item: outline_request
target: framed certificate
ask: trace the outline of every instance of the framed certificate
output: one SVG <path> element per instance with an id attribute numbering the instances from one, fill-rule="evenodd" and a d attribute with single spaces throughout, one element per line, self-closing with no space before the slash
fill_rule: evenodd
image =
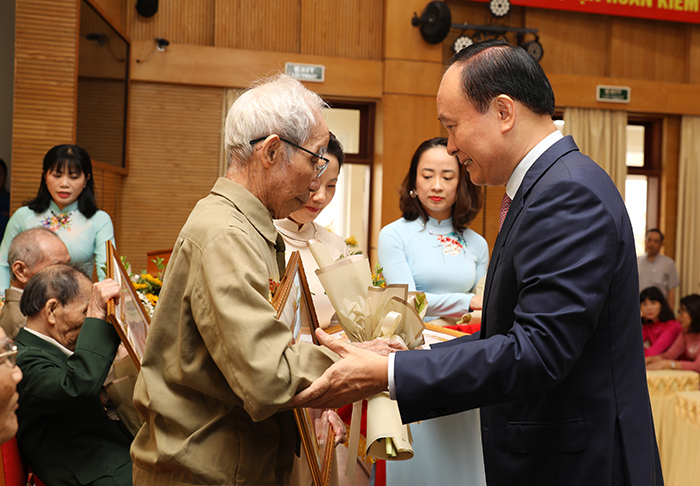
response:
<path id="1" fill-rule="evenodd" d="M 113 324 L 121 340 L 138 370 L 139 370 L 145 347 L 147 334 L 150 324 L 150 318 L 142 303 L 136 290 L 115 248 L 110 241 L 107 241 L 107 277 L 115 280 L 121 286 L 119 303 L 115 305 L 114 300 L 109 300 L 107 308 L 107 320 Z"/>
<path id="2" fill-rule="evenodd" d="M 295 250 L 291 255 L 287 264 L 286 270 L 272 299 L 272 303 L 277 312 L 277 317 L 289 326 L 292 336 L 291 344 L 301 341 L 306 341 L 318 344 L 314 331 L 319 326 L 311 295 L 305 275 L 299 252 Z M 334 444 L 334 435 L 330 423 L 322 419 L 320 411 L 314 409 L 302 408 L 293 410 L 301 438 L 302 445 L 309 465 L 314 486 L 329 486 Z"/>

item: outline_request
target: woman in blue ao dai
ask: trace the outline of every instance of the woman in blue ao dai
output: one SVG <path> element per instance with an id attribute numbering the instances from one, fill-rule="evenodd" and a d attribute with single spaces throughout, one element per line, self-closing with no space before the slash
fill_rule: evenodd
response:
<path id="1" fill-rule="evenodd" d="M 473 310 L 481 309 L 482 297 L 473 293 L 476 285 L 485 274 L 488 266 L 488 246 L 483 237 L 467 227 L 474 219 L 481 207 L 483 198 L 481 189 L 472 183 L 467 172 L 454 156 L 447 153 L 447 138 L 439 137 L 422 143 L 415 152 L 409 170 L 400 189 L 400 207 L 404 217 L 382 228 L 378 243 L 378 256 L 387 284 L 409 284 L 409 290 L 425 291 L 428 302 L 426 321 L 440 318 L 444 320 L 456 319 Z M 407 461 L 386 461 L 386 485 L 457 484 L 467 486 L 485 486 L 485 479 L 478 409 L 412 424 L 414 457 Z"/>
<path id="2" fill-rule="evenodd" d="M 81 265 L 90 277 L 96 265 L 99 281 L 105 278 L 104 267 L 106 263 L 106 241 L 114 242 L 114 231 L 111 219 L 107 213 L 97 209 L 91 161 L 87 151 L 75 145 L 57 145 L 48 151 L 44 158 L 40 186 L 36 197 L 17 210 L 9 220 L 0 248 L 0 293 L 8 288 L 10 283 L 10 272 L 7 259 L 10 243 L 16 235 L 28 229 L 43 226 L 58 235 L 68 248 L 72 262 Z"/>

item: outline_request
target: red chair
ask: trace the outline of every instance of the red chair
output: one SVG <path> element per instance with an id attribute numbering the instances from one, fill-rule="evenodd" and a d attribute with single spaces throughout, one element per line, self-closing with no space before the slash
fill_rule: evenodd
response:
<path id="1" fill-rule="evenodd" d="M 0 446 L 0 486 L 26 486 L 30 485 L 39 486 L 45 486 L 29 469 L 23 462 L 20 455 L 16 438 L 15 436 L 11 440 L 5 443 Z"/>

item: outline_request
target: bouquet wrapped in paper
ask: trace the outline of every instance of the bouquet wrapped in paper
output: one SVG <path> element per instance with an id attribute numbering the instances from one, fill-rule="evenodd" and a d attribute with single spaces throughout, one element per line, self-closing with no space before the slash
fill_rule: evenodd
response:
<path id="1" fill-rule="evenodd" d="M 337 315 L 339 323 L 350 340 L 354 342 L 368 341 L 378 338 L 402 341 L 410 350 L 424 343 L 422 333 L 425 327 L 422 319 L 428 306 L 423 292 L 408 292 L 408 285 L 390 285 L 386 287 L 374 287 L 368 258 L 361 255 L 345 257 L 333 262 L 322 243 L 311 240 L 308 245 L 320 268 L 316 272 Z M 413 457 L 409 427 L 402 424 L 397 404 L 384 392 L 369 398 L 367 410 L 367 449 L 365 453 L 377 459 L 396 460 L 405 460 Z M 359 439 L 359 426 L 361 414 L 361 402 L 353 405 L 349 444 L 350 456 L 348 462 L 354 471 L 355 456 Z"/>

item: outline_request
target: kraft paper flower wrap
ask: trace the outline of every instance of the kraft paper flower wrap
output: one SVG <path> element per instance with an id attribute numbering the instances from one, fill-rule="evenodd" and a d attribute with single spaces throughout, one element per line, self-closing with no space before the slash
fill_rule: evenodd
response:
<path id="1" fill-rule="evenodd" d="M 410 350 L 424 343 L 422 333 L 425 327 L 422 318 L 428 305 L 422 305 L 422 317 L 417 310 L 416 301 L 424 302 L 424 294 L 420 292 L 408 292 L 408 285 L 390 285 L 384 288 L 372 286 L 372 276 L 368 259 L 361 255 L 344 257 L 334 263 L 325 247 L 319 242 L 310 240 L 309 247 L 319 267 L 316 272 L 337 315 L 339 323 L 351 341 L 360 342 L 379 338 L 402 341 Z M 389 396 L 388 392 L 383 392 L 367 399 L 367 449 L 365 453 L 377 459 L 394 460 L 406 460 L 413 457 L 412 440 L 409 427 L 401 422 L 398 406 Z M 347 476 L 353 479 L 360 434 L 361 402 L 355 402 L 353 408 L 348 446 L 349 450 Z"/>

